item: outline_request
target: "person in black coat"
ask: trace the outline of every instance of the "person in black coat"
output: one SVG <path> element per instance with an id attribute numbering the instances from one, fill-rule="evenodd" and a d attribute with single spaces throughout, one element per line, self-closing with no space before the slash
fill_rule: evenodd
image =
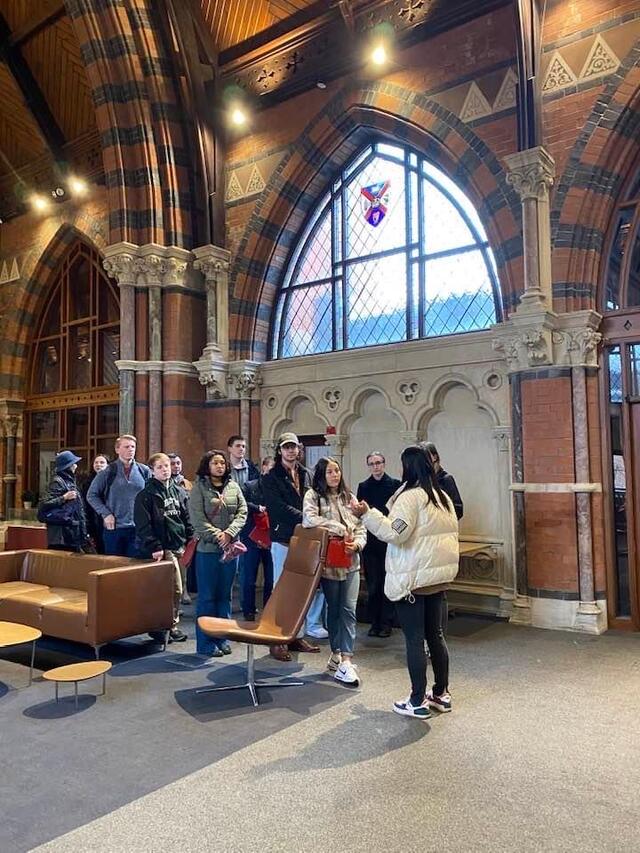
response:
<path id="1" fill-rule="evenodd" d="M 386 544 L 368 532 L 366 545 L 362 558 L 367 588 L 369 616 L 371 626 L 367 636 L 387 638 L 391 635 L 395 605 L 384 595 Z M 368 454 L 366 461 L 372 476 L 359 484 L 356 498 L 381 511 L 384 515 L 388 515 L 387 502 L 400 486 L 402 481 L 390 477 L 385 471 L 385 457 L 380 451 L 374 451 Z"/>
<path id="2" fill-rule="evenodd" d="M 297 524 L 301 524 L 303 515 L 302 510 L 304 494 L 311 485 L 311 473 L 299 463 L 300 443 L 295 433 L 287 432 L 281 435 L 277 442 L 275 464 L 269 473 L 262 478 L 264 501 L 269 518 L 274 578 L 274 586 L 282 573 L 290 541 Z M 319 652 L 319 646 L 309 642 L 301 636 L 290 646 L 294 650 L 308 652 Z M 323 602 L 316 593 L 307 615 L 307 623 L 318 618 L 314 613 L 322 608 Z M 281 661 L 292 660 L 285 646 L 271 646 L 271 655 Z"/>
<path id="3" fill-rule="evenodd" d="M 241 539 L 247 548 L 243 563 L 242 590 L 242 608 L 245 620 L 254 622 L 256 614 L 256 606 L 255 599 L 257 574 L 260 563 L 262 563 L 264 580 L 263 593 L 263 607 L 267 603 L 273 588 L 273 562 L 270 547 L 258 544 L 249 536 L 256 526 L 256 520 L 263 520 L 266 526 L 268 521 L 262 484 L 263 476 L 270 471 L 274 463 L 273 457 L 265 457 L 262 461 L 262 473 L 258 478 L 250 480 L 242 487 L 249 513 L 247 522 L 241 534 Z"/>
<path id="4" fill-rule="evenodd" d="M 458 520 L 463 517 L 463 502 L 461 497 L 454 477 L 442 468 L 439 454 L 433 442 L 422 442 L 420 446 L 429 456 L 433 464 L 438 480 L 438 484 L 443 491 L 451 498 Z"/>
<path id="5" fill-rule="evenodd" d="M 87 501 L 87 493 L 91 484 L 99 472 L 108 466 L 110 459 L 104 454 L 97 454 L 94 458 L 92 465 L 92 470 L 82 483 L 81 488 L 87 523 L 87 531 L 94 544 L 96 552 L 100 554 L 104 554 L 104 548 L 103 533 L 104 529 L 102 517 L 91 506 Z"/>
<path id="6" fill-rule="evenodd" d="M 55 475 L 49 483 L 47 495 L 41 503 L 39 509 L 39 517 L 45 519 L 47 524 L 47 540 L 49 549 L 70 551 L 81 553 L 92 550 L 87 534 L 86 518 L 83 501 L 75 477 L 78 462 L 82 459 L 71 451 L 65 450 L 57 455 L 55 461 Z M 47 513 L 57 516 L 56 521 L 46 519 Z"/>

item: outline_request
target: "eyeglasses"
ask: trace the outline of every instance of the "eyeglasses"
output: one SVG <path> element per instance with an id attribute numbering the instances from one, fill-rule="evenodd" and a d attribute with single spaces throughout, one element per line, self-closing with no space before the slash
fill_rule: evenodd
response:
<path id="1" fill-rule="evenodd" d="M 367 463 L 367 466 L 370 467 L 375 467 L 380 466 L 386 464 L 382 461 L 378 461 L 376 462 L 371 462 Z"/>

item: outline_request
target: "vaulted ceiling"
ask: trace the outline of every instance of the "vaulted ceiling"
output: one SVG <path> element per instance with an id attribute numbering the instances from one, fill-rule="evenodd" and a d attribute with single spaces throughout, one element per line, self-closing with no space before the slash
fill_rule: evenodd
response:
<path id="1" fill-rule="evenodd" d="M 315 0 L 200 0 L 203 15 L 220 52 L 258 34 L 272 26 L 300 12 L 315 6 L 321 11 L 323 6 L 328 9 L 330 5 L 337 5 L 329 0 L 319 3 Z"/>

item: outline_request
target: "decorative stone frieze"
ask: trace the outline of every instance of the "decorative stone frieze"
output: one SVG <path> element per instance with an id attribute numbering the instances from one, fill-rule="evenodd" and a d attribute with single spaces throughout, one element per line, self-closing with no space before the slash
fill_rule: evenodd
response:
<path id="1" fill-rule="evenodd" d="M 323 394 L 323 399 L 327 405 L 328 409 L 332 412 L 336 411 L 338 408 L 342 399 L 342 391 L 336 387 L 326 388 Z"/>
<path id="2" fill-rule="evenodd" d="M 259 390 L 262 381 L 259 370 L 259 363 L 251 361 L 238 361 L 229 363 L 228 374 L 228 383 L 232 396 L 237 399 L 251 399 L 255 391 Z"/>
<path id="3" fill-rule="evenodd" d="M 504 158 L 508 168 L 506 179 L 509 184 L 513 186 L 522 201 L 529 199 L 547 199 L 555 177 L 555 162 L 551 155 L 542 146 L 513 153 Z"/>
<path id="4" fill-rule="evenodd" d="M 193 364 L 198 374 L 199 381 L 206 389 L 207 400 L 215 400 L 227 397 L 228 377 L 228 365 L 225 359 L 220 358 L 220 354 L 218 349 L 207 346 L 203 351 L 201 358 Z"/>
<path id="5" fill-rule="evenodd" d="M 407 405 L 412 405 L 416 400 L 421 390 L 420 384 L 417 380 L 411 379 L 413 380 L 405 380 L 398 383 L 397 390 L 403 401 Z"/>
<path id="6" fill-rule="evenodd" d="M 496 336 L 493 341 L 493 347 L 505 360 L 510 373 L 546 366 L 598 366 L 597 348 L 602 339 L 602 334 L 597 331 L 602 316 L 591 310 L 558 315 L 548 312 L 523 316 L 516 312 L 510 320 L 492 327 Z"/>
<path id="7" fill-rule="evenodd" d="M 122 242 L 106 247 L 104 254 L 103 266 L 109 276 L 116 279 L 119 286 L 152 287 L 189 287 L 198 289 L 198 280 L 191 274 L 190 265 L 192 255 L 190 251 L 174 246 L 167 247 L 154 244 L 139 246 L 126 242 Z"/>

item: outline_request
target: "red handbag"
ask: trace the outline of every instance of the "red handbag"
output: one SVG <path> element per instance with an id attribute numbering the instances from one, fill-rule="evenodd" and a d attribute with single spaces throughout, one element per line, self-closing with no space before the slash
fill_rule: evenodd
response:
<path id="1" fill-rule="evenodd" d="M 271 545 L 270 529 L 268 516 L 266 512 L 253 512 L 253 518 L 254 526 L 247 537 L 260 548 L 269 549 Z"/>
<path id="2" fill-rule="evenodd" d="M 327 549 L 325 564 L 327 568 L 350 568 L 352 564 L 353 555 L 346 550 L 344 538 L 340 537 L 330 537 Z"/>
<path id="3" fill-rule="evenodd" d="M 188 541 L 182 554 L 179 558 L 180 565 L 184 568 L 189 568 L 194 558 L 199 540 L 197 536 Z"/>

